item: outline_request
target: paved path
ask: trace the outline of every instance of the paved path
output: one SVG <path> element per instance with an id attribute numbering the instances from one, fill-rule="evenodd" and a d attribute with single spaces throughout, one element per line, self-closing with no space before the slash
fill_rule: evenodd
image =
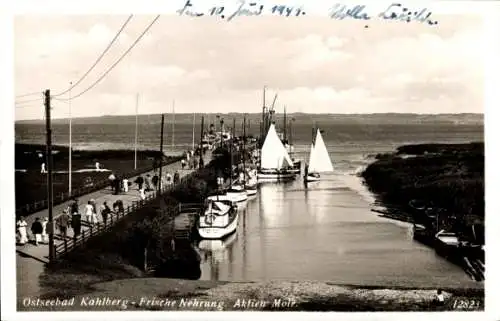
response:
<path id="1" fill-rule="evenodd" d="M 98 208 L 106 201 L 108 205 L 111 209 L 113 204 L 116 200 L 122 200 L 124 207 L 132 205 L 132 202 L 140 200 L 140 195 L 137 186 L 134 182 L 138 175 L 128 179 L 132 184 L 127 193 L 122 193 L 118 195 L 114 195 L 110 187 L 89 194 L 78 197 L 79 205 L 79 211 L 82 215 L 82 221 L 85 221 L 85 206 L 89 200 L 94 199 Z M 21 256 L 30 257 L 35 260 L 39 261 L 43 263 L 48 263 L 48 257 L 49 253 L 48 244 L 39 244 L 38 246 L 30 243 L 24 245 L 16 245 L 16 250 Z M 176 170 L 179 172 L 181 178 L 192 172 L 194 170 L 182 170 L 180 161 L 163 166 L 162 177 L 166 177 L 166 173 L 171 173 L 172 177 Z M 31 234 L 30 227 L 37 217 L 41 218 L 48 217 L 48 208 L 39 212 L 34 213 L 26 218 L 28 225 L 28 233 L 30 240 L 35 239 Z M 61 214 L 71 203 L 70 200 L 53 207 L 53 216 L 55 217 Z M 56 246 L 63 243 L 63 239 L 58 236 L 59 231 L 56 229 L 55 239 L 54 242 Z M 211 160 L 211 153 L 208 151 L 204 158 L 205 165 Z M 73 229 L 68 228 L 67 238 L 73 238 Z M 154 176 L 154 171 L 149 171 L 140 175 L 144 177 L 148 174 Z M 89 228 L 86 224 L 82 224 L 82 233 Z M 98 214 L 98 221 L 102 223 L 102 217 Z M 146 196 L 150 194 L 146 193 Z"/>

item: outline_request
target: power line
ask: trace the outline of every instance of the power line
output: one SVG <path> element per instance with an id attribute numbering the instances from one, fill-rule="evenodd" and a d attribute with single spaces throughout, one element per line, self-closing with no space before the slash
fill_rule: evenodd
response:
<path id="1" fill-rule="evenodd" d="M 97 79 L 94 83 L 78 94 L 73 96 L 72 97 L 71 99 L 75 99 L 79 97 L 87 92 L 97 85 L 107 74 L 113 70 L 115 66 L 123 60 L 126 56 L 137 44 L 147 32 L 154 24 L 159 19 L 161 15 L 157 15 L 153 20 L 140 35 L 132 44 L 122 55 L 112 66 Z M 55 98 L 55 99 L 63 101 L 68 101 L 69 99 L 63 99 Z"/>
<path id="2" fill-rule="evenodd" d="M 15 104 L 21 104 L 33 102 L 37 101 L 41 101 L 42 99 L 42 97 L 40 97 L 40 98 L 28 100 L 20 101 L 15 101 Z"/>
<path id="3" fill-rule="evenodd" d="M 83 81 L 86 77 L 96 66 L 101 60 L 118 38 L 131 19 L 132 19 L 133 15 L 131 14 L 123 24 L 117 33 L 101 54 L 94 63 L 80 79 L 69 88 L 66 90 L 58 94 L 52 95 L 52 97 L 55 97 L 60 96 L 70 91 L 71 90 Z"/>
<path id="4" fill-rule="evenodd" d="M 31 92 L 33 93 L 28 93 L 20 95 L 17 95 L 16 98 L 20 98 L 34 95 L 43 94 L 40 92 Z"/>

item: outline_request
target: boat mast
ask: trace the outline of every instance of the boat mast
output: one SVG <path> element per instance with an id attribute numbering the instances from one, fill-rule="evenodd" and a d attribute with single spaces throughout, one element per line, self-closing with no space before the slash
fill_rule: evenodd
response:
<path id="1" fill-rule="evenodd" d="M 246 182 L 246 170 L 245 163 L 246 145 L 246 115 L 245 113 L 243 120 L 243 149 L 242 151 L 243 155 L 242 159 L 243 165 L 243 174 L 244 179 L 243 180 L 243 184 L 247 183 Z"/>
<path id="2" fill-rule="evenodd" d="M 235 118 L 233 118 L 232 136 L 230 140 L 230 188 L 232 188 L 233 178 L 233 151 L 235 128 Z"/>
<path id="3" fill-rule="evenodd" d="M 261 131 L 260 146 L 262 147 L 264 141 L 264 137 L 266 132 L 266 106 L 265 108 L 266 100 L 266 86 L 264 86 L 263 91 L 262 113 L 262 122 Z"/>
<path id="4" fill-rule="evenodd" d="M 284 130 L 283 139 L 286 144 L 287 136 L 287 131 L 286 114 L 286 104 L 284 107 L 284 121 L 283 126 Z"/>

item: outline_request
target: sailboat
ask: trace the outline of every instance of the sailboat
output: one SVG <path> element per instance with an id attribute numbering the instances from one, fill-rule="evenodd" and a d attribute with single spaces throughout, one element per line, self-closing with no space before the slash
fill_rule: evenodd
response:
<path id="1" fill-rule="evenodd" d="M 311 144 L 311 148 L 310 152 L 309 163 L 306 167 L 306 171 L 304 176 L 304 180 L 309 182 L 312 181 L 316 181 L 320 180 L 320 173 L 333 172 L 333 166 L 321 134 L 321 132 L 318 128 L 316 132 L 316 137 L 315 141 Z"/>
<path id="2" fill-rule="evenodd" d="M 293 163 L 286 149 L 277 134 L 274 123 L 273 122 L 270 126 L 261 150 L 261 156 L 260 167 L 257 175 L 258 181 L 274 181 L 293 180 L 296 174 L 289 170 L 293 167 Z"/>

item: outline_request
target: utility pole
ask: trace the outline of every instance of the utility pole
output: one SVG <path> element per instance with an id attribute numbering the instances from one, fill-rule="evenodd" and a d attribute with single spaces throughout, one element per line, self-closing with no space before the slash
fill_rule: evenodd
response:
<path id="1" fill-rule="evenodd" d="M 69 169 L 68 167 L 69 171 L 68 180 L 69 178 L 68 185 L 68 191 L 70 198 L 72 195 L 72 119 L 71 98 L 71 90 L 72 82 L 70 82 L 69 94 L 69 98 L 68 102 L 69 104 Z"/>
<path id="2" fill-rule="evenodd" d="M 203 147 L 202 143 L 203 139 L 204 123 L 204 116 L 202 116 L 201 121 L 200 141 L 200 146 L 199 151 L 200 155 L 199 166 L 201 168 L 203 164 Z"/>
<path id="3" fill-rule="evenodd" d="M 164 114 L 162 114 L 161 121 L 161 128 L 160 147 L 160 153 L 159 172 L 159 178 L 157 188 L 157 189 L 161 194 L 162 177 L 163 157 L 163 143 L 164 119 Z"/>
<path id="4" fill-rule="evenodd" d="M 136 96 L 136 100 L 135 119 L 135 134 L 134 153 L 134 170 L 138 169 L 137 168 L 137 146 L 138 128 L 138 109 L 139 99 L 139 95 L 137 92 Z"/>
<path id="5" fill-rule="evenodd" d="M 197 114 L 193 113 L 193 119 L 192 136 L 192 149 L 194 152 L 195 148 L 195 119 L 195 115 Z"/>
<path id="6" fill-rule="evenodd" d="M 172 129 L 172 148 L 175 148 L 175 100 L 173 100 L 172 105 L 173 120 Z"/>
<path id="7" fill-rule="evenodd" d="M 46 125 L 46 154 L 48 173 L 47 185 L 48 199 L 48 215 L 49 220 L 48 225 L 50 226 L 49 241 L 49 262 L 53 262 L 55 257 L 54 256 L 54 233 L 53 210 L 53 192 L 52 188 L 53 184 L 52 179 L 52 152 L 51 111 L 51 103 L 50 90 L 47 89 L 44 94 L 45 98 Z"/>

